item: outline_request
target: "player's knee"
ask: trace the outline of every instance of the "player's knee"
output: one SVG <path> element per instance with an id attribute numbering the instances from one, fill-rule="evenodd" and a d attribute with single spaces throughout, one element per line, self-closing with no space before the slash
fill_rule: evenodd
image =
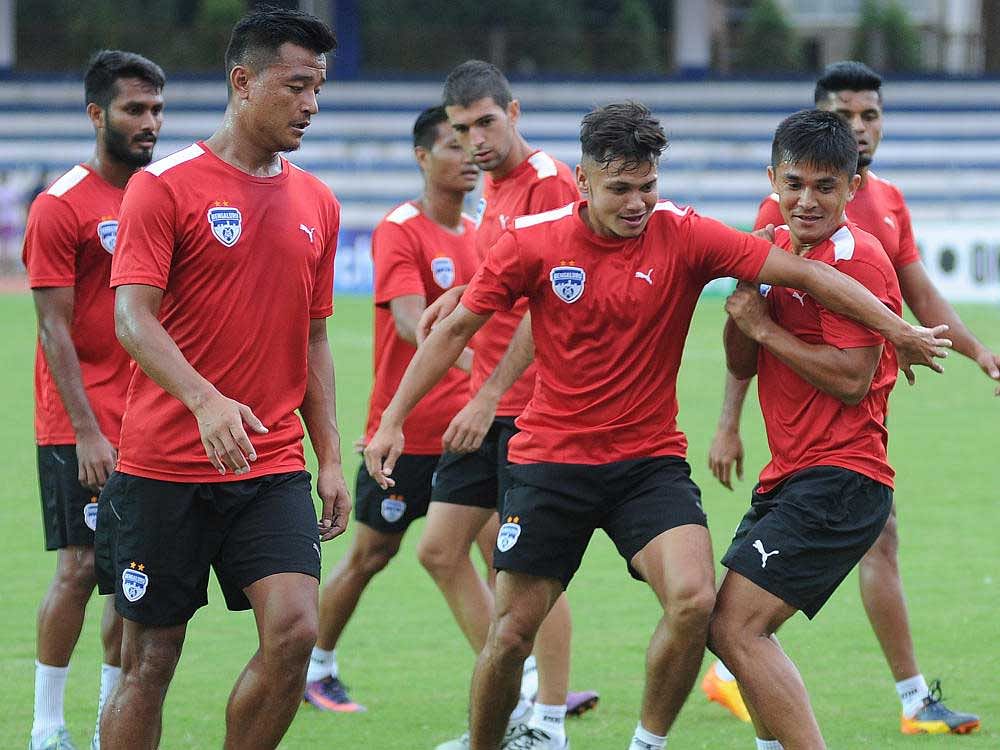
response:
<path id="1" fill-rule="evenodd" d="M 491 627 L 489 640 L 494 649 L 500 656 L 509 658 L 513 661 L 523 661 L 531 654 L 538 625 L 528 622 L 525 618 L 517 616 L 513 612 L 500 616 Z"/>
<path id="2" fill-rule="evenodd" d="M 180 657 L 182 641 L 175 641 L 171 639 L 147 643 L 135 654 L 135 659 L 124 660 L 122 678 L 144 688 L 166 689 L 171 680 Z"/>
<path id="3" fill-rule="evenodd" d="M 468 559 L 467 552 L 460 555 L 456 549 L 436 541 L 430 542 L 421 539 L 417 549 L 418 561 L 435 580 L 450 580 L 462 562 L 463 558 Z"/>
<path id="4" fill-rule="evenodd" d="M 398 541 L 388 540 L 373 540 L 366 543 L 361 547 L 357 547 L 350 553 L 349 568 L 367 580 L 373 577 L 384 569 L 395 555 L 399 547 Z"/>
<path id="5" fill-rule="evenodd" d="M 674 627 L 690 630 L 707 630 L 715 602 L 715 591 L 710 581 L 703 584 L 687 586 L 673 593 L 668 599 L 665 608 L 665 614 Z"/>
<path id="6" fill-rule="evenodd" d="M 61 556 L 56 571 L 55 583 L 64 594 L 86 601 L 90 596 L 96 584 L 96 579 L 93 550 L 86 548 L 75 548 L 72 552 L 66 549 Z"/>

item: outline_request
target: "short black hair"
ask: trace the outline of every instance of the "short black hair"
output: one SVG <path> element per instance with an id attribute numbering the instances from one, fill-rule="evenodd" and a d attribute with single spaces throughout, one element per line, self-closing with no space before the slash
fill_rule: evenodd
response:
<path id="1" fill-rule="evenodd" d="M 656 164 L 669 142 L 660 123 L 643 104 L 630 101 L 622 103 L 613 103 L 594 109 L 583 118 L 580 137 L 582 154 L 596 161 L 604 169 L 617 160 L 623 161 L 618 172 L 629 171 L 644 163 Z"/>
<path id="2" fill-rule="evenodd" d="M 819 104 L 826 101 L 829 97 L 837 92 L 846 90 L 853 91 L 876 91 L 881 102 L 881 90 L 882 78 L 873 70 L 862 62 L 847 60 L 832 63 L 826 67 L 816 83 L 814 94 L 814 103 Z"/>
<path id="3" fill-rule="evenodd" d="M 772 145 L 771 166 L 776 170 L 781 163 L 797 164 L 801 163 L 844 172 L 850 177 L 856 174 L 858 165 L 858 151 L 857 142 L 848 124 L 835 113 L 816 109 L 799 111 L 783 120 L 776 129 Z"/>
<path id="4" fill-rule="evenodd" d="M 237 65 L 245 65 L 256 70 L 266 68 L 273 60 L 282 44 L 291 43 L 319 54 L 330 52 L 336 48 L 337 42 L 334 32 L 326 23 L 311 15 L 300 11 L 269 6 L 262 6 L 239 20 L 234 27 L 225 54 L 225 62 L 227 74 Z"/>
<path id="5" fill-rule="evenodd" d="M 500 107 L 505 109 L 514 98 L 508 80 L 496 66 L 481 60 L 467 60 L 452 70 L 445 81 L 443 93 L 443 106 L 455 105 L 466 107 L 481 99 L 489 97 Z"/>
<path id="6" fill-rule="evenodd" d="M 90 57 L 84 77 L 85 95 L 85 104 L 93 103 L 105 110 L 118 93 L 117 81 L 123 78 L 136 78 L 147 83 L 159 92 L 165 85 L 165 74 L 159 65 L 138 54 L 126 51 L 105 49 L 96 52 Z"/>
<path id="7" fill-rule="evenodd" d="M 440 105 L 423 110 L 417 118 L 413 127 L 413 147 L 421 147 L 428 150 L 432 149 L 437 139 L 437 126 L 448 121 L 447 115 L 443 105 Z"/>

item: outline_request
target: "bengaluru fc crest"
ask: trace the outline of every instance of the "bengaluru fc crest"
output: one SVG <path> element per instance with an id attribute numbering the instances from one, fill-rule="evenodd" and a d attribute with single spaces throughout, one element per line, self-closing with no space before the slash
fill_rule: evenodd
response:
<path id="1" fill-rule="evenodd" d="M 149 581 L 147 574 L 137 569 L 127 568 L 122 572 L 122 591 L 126 599 L 130 602 L 135 602 L 142 598 L 146 593 Z"/>
<path id="2" fill-rule="evenodd" d="M 455 278 L 455 268 L 453 260 L 448 257 L 436 257 L 431 262 L 431 267 L 434 280 L 437 285 L 443 289 L 448 289 L 453 285 Z"/>
<path id="3" fill-rule="evenodd" d="M 209 209 L 207 217 L 214 235 L 225 247 L 231 247 L 235 245 L 241 235 L 242 219 L 241 212 L 237 208 L 230 206 L 216 206 Z"/>
<path id="4" fill-rule="evenodd" d="M 389 523 L 394 523 L 398 521 L 402 518 L 406 508 L 406 504 L 401 495 L 391 495 L 382 500 L 380 509 L 382 517 Z"/>
<path id="5" fill-rule="evenodd" d="M 98 236 L 102 246 L 109 254 L 113 254 L 115 250 L 118 227 L 118 220 L 106 220 L 98 223 L 97 228 Z"/>
<path id="6" fill-rule="evenodd" d="M 553 290 L 560 299 L 567 303 L 573 303 L 579 300 L 584 291 L 586 276 L 584 269 L 573 266 L 556 266 L 550 272 L 550 279 Z"/>

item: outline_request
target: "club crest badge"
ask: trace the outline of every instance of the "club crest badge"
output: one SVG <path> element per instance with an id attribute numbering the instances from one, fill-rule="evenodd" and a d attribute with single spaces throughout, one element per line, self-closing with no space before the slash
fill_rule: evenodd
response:
<path id="1" fill-rule="evenodd" d="M 102 246 L 109 254 L 113 254 L 116 246 L 117 233 L 119 224 L 117 220 L 106 220 L 98 223 L 97 228 L 98 236 Z"/>
<path id="2" fill-rule="evenodd" d="M 381 505 L 381 515 L 388 523 L 395 523 L 401 519 L 406 509 L 406 504 L 400 495 L 391 495 L 383 499 Z"/>
<path id="3" fill-rule="evenodd" d="M 759 292 L 762 297 L 767 297 L 773 287 L 769 284 L 759 284 Z"/>
<path id="4" fill-rule="evenodd" d="M 122 588 L 125 598 L 130 602 L 136 602 L 144 596 L 147 590 L 149 579 L 146 573 L 139 569 L 145 566 L 140 565 L 135 568 L 131 567 L 125 569 L 122 574 Z"/>
<path id="5" fill-rule="evenodd" d="M 240 210 L 231 206 L 214 206 L 207 212 L 207 217 L 214 235 L 225 247 L 233 247 L 241 236 L 242 222 L 242 216 Z"/>
<path id="6" fill-rule="evenodd" d="M 436 257 L 431 262 L 431 267 L 434 280 L 437 285 L 443 289 L 449 289 L 453 284 L 455 280 L 455 268 L 453 260 L 448 257 Z"/>
<path id="7" fill-rule="evenodd" d="M 485 198 L 481 198 L 478 202 L 476 212 L 474 216 L 474 222 L 476 227 L 479 228 L 483 219 L 485 212 L 487 202 Z"/>
<path id="8" fill-rule="evenodd" d="M 86 526 L 92 531 L 96 531 L 97 524 L 98 506 L 97 502 L 91 502 L 86 504 L 83 510 L 84 521 Z"/>
<path id="9" fill-rule="evenodd" d="M 574 303 L 580 299 L 584 291 L 586 276 L 584 269 L 573 266 L 556 266 L 550 272 L 550 279 L 553 290 L 560 299 L 567 303 Z"/>
<path id="10" fill-rule="evenodd" d="M 521 533 L 521 529 L 518 516 L 508 516 L 507 521 L 500 527 L 497 540 L 497 547 L 499 551 L 504 552 L 508 551 L 515 546 Z"/>

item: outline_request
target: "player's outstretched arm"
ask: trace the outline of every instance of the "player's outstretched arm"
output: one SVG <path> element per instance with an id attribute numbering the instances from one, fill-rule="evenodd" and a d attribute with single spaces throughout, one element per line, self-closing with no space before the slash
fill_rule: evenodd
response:
<path id="1" fill-rule="evenodd" d="M 476 315 L 460 304 L 451 314 L 435 327 L 411 360 L 395 394 L 383 413 L 379 426 L 364 452 L 366 468 L 383 490 L 395 485 L 390 476 L 396 461 L 403 450 L 402 426 L 406 417 L 423 396 L 444 376 L 474 334 L 488 319 L 490 315 Z"/>
<path id="2" fill-rule="evenodd" d="M 101 431 L 85 390 L 78 356 L 72 338 L 72 323 L 75 303 L 73 287 L 35 288 L 33 294 L 37 315 L 39 340 L 49 369 L 75 433 L 80 483 L 93 491 L 100 491 L 115 466 L 117 452 Z"/>
<path id="3" fill-rule="evenodd" d="M 978 340 L 965 324 L 952 306 L 941 294 L 927 273 L 922 263 L 918 261 L 907 265 L 897 271 L 901 291 L 904 300 L 922 325 L 927 326 L 946 324 L 955 350 L 977 363 L 986 375 L 994 380 L 1000 380 L 1000 355 L 992 351 Z"/>
<path id="4" fill-rule="evenodd" d="M 453 287 L 441 295 L 424 310 L 417 325 L 416 336 L 416 342 L 418 346 L 427 338 L 435 325 L 451 314 L 458 305 L 467 284 Z"/>
<path id="5" fill-rule="evenodd" d="M 310 319 L 308 350 L 307 384 L 300 411 L 318 460 L 317 492 L 322 502 L 322 511 L 319 524 L 321 542 L 331 539 L 346 531 L 351 509 L 351 500 L 343 474 L 340 436 L 337 423 L 334 366 L 327 336 L 326 318 Z"/>
<path id="6" fill-rule="evenodd" d="M 818 389 L 851 406 L 858 404 L 868 392 L 882 352 L 882 345 L 844 349 L 825 344 L 809 344 L 781 327 L 770 317 L 766 301 L 752 286 L 742 283 L 727 301 L 727 311 L 744 334 L 758 343 L 791 368 L 798 375 Z"/>
<path id="7" fill-rule="evenodd" d="M 392 314 L 397 335 L 402 339 L 415 346 L 419 346 L 423 339 L 418 335 L 423 314 L 427 307 L 425 297 L 421 295 L 405 295 L 391 299 L 389 303 L 390 314 Z M 465 348 L 454 364 L 455 367 L 467 373 L 471 371 L 473 353 L 471 349 Z"/>
<path id="8" fill-rule="evenodd" d="M 499 401 L 505 392 L 518 380 L 534 359 L 534 344 L 531 329 L 530 311 L 523 317 L 500 362 L 470 401 L 453 418 L 443 436 L 443 450 L 457 453 L 466 453 L 478 450 L 494 419 Z"/>
<path id="9" fill-rule="evenodd" d="M 117 286 L 115 316 L 116 334 L 121 344 L 148 376 L 187 407 L 196 417 L 203 445 L 209 460 L 222 475 L 229 469 L 241 475 L 249 471 L 248 461 L 256 461 L 256 454 L 244 428 L 244 422 L 255 432 L 262 434 L 269 432 L 248 406 L 224 396 L 191 366 L 157 318 L 163 295 L 163 289 L 139 284 Z"/>
<path id="10" fill-rule="evenodd" d="M 934 328 L 925 328 L 911 325 L 891 311 L 860 283 L 824 263 L 798 257 L 773 245 L 756 281 L 805 291 L 829 311 L 851 318 L 880 333 L 895 346 L 900 367 L 911 386 L 915 381 L 912 365 L 927 366 L 937 372 L 944 370 L 934 359 L 946 357 L 952 341 L 938 337 L 948 330 L 948 325 L 940 325 Z"/>

